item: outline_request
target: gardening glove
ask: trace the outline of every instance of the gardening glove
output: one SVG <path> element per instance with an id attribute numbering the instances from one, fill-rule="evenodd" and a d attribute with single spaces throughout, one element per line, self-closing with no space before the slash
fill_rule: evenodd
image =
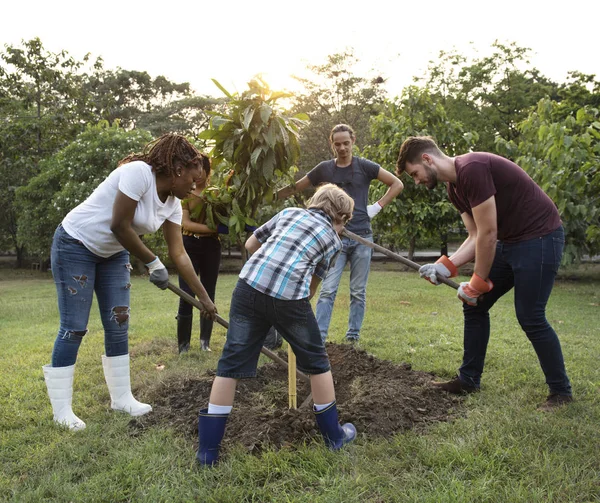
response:
<path id="1" fill-rule="evenodd" d="M 249 233 L 252 233 L 259 227 L 246 224 L 245 227 L 245 231 Z"/>
<path id="2" fill-rule="evenodd" d="M 149 271 L 150 276 L 148 280 L 164 291 L 167 287 L 169 282 L 169 277 L 168 272 L 166 268 L 162 263 L 158 257 L 156 257 L 155 260 L 147 264 L 145 264 Z"/>
<path id="3" fill-rule="evenodd" d="M 217 227 L 217 230 L 218 234 L 229 234 L 229 227 L 221 223 L 219 223 Z"/>
<path id="4" fill-rule="evenodd" d="M 368 216 L 371 220 L 372 219 L 382 210 L 382 207 L 379 202 L 374 202 L 376 203 L 367 206 L 367 210 Z"/>
<path id="5" fill-rule="evenodd" d="M 446 278 L 446 279 L 457 276 L 458 272 L 457 268 L 447 256 L 445 254 L 433 264 L 426 264 L 419 268 L 419 272 L 420 276 L 435 285 L 440 285 L 439 278 Z"/>
<path id="6" fill-rule="evenodd" d="M 476 306 L 479 297 L 485 293 L 489 292 L 493 287 L 493 283 L 488 279 L 484 281 L 481 277 L 474 273 L 471 278 L 470 282 L 462 282 L 459 287 L 457 296 L 462 302 L 472 306 Z"/>

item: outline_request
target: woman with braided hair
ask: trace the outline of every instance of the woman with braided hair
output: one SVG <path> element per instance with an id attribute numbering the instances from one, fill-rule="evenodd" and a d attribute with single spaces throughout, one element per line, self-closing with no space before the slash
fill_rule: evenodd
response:
<path id="1" fill-rule="evenodd" d="M 137 401 L 131 394 L 128 343 L 128 329 L 130 310 L 130 253 L 142 261 L 148 269 L 150 281 L 163 290 L 167 288 L 169 278 L 167 270 L 160 260 L 141 240 L 141 235 L 155 232 L 162 226 L 171 260 L 204 307 L 204 315 L 214 320 L 216 308 L 196 275 L 183 245 L 181 227 L 182 213 L 181 200 L 199 187 L 203 187 L 210 172 L 210 160 L 181 135 L 165 134 L 145 147 L 143 153 L 127 156 L 93 192 L 85 201 L 68 213 L 56 230 L 51 251 L 52 271 L 56 285 L 60 318 L 60 325 L 52 354 L 51 364 L 43 367 L 44 374 L 53 411 L 54 421 L 73 430 L 82 430 L 86 424 L 72 412 L 72 388 L 75 364 L 80 345 L 86 333 L 92 299 L 95 292 L 105 333 L 105 354 L 102 358 L 104 372 L 110 395 L 112 409 L 138 416 L 151 412 L 152 406 Z"/>

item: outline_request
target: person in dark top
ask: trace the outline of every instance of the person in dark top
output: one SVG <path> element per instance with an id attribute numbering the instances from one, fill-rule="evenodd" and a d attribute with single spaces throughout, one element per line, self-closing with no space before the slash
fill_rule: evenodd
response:
<path id="1" fill-rule="evenodd" d="M 373 242 L 371 220 L 403 190 L 403 184 L 398 178 L 372 161 L 353 155 L 353 147 L 356 140 L 355 134 L 351 127 L 345 124 L 335 125 L 330 134 L 331 146 L 336 158 L 321 162 L 306 175 L 293 185 L 281 189 L 277 194 L 278 199 L 284 199 L 294 194 L 325 183 L 332 183 L 343 189 L 353 200 L 355 205 L 352 219 L 346 226 L 347 230 L 361 236 L 368 241 Z M 327 337 L 334 304 L 342 274 L 347 262 L 350 262 L 350 307 L 346 340 L 353 342 L 358 342 L 366 308 L 366 290 L 372 254 L 372 249 L 347 237 L 342 237 L 343 249 L 334 266 L 329 272 L 322 285 L 316 308 L 316 316 L 323 342 Z M 379 201 L 369 204 L 368 197 L 371 180 L 376 180 L 388 186 L 388 190 Z"/>
<path id="2" fill-rule="evenodd" d="M 199 277 L 210 299 L 214 302 L 221 257 L 221 245 L 218 232 L 209 228 L 206 224 L 206 209 L 201 199 L 203 187 L 198 185 L 182 203 L 182 237 L 184 246 L 191 260 L 194 271 Z M 189 351 L 190 345 L 193 321 L 192 305 L 183 299 L 180 299 L 177 317 L 177 327 L 178 349 L 180 354 Z M 210 344 L 214 321 L 206 317 L 200 317 L 200 346 L 202 351 L 211 351 Z M 179 276 L 179 285 L 182 290 L 192 296 L 196 295 L 180 274 Z"/>
<path id="3" fill-rule="evenodd" d="M 535 349 L 549 388 L 549 396 L 539 410 L 549 410 L 573 400 L 571 386 L 565 367 L 561 346 L 556 333 L 546 319 L 545 310 L 561 260 L 564 244 L 564 232 L 559 214 L 553 202 L 523 169 L 508 159 L 489 153 L 477 152 L 451 157 L 444 155 L 431 137 L 409 137 L 401 146 L 396 169 L 398 175 L 405 172 L 418 184 L 423 184 L 432 189 L 440 182 L 446 182 L 449 200 L 459 210 L 469 236 L 450 258 L 443 256 L 434 264 L 426 264 L 420 268 L 420 276 L 434 284 L 439 284 L 439 277 L 449 278 L 458 275 L 457 268 L 475 259 L 474 272 L 469 282 L 460 283 L 458 298 L 464 302 L 464 346 L 463 361 L 456 378 L 448 382 L 433 384 L 449 393 L 466 393 L 479 390 L 490 332 L 489 310 L 501 296 L 514 288 L 514 303 L 518 321 Z"/>

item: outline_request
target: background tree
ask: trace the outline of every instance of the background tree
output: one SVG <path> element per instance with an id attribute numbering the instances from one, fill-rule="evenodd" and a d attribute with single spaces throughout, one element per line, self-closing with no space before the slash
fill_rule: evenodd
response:
<path id="1" fill-rule="evenodd" d="M 57 53 L 46 51 L 38 38 L 23 43 L 22 47 L 7 46 L 5 51 L 0 54 L 0 174 L 3 182 L 0 187 L 0 201 L 3 217 L 0 223 L 0 240 L 5 246 L 10 242 L 17 253 L 17 266 L 22 265 L 24 251 L 17 239 L 17 220 L 13 205 L 15 189 L 23 185 L 37 173 L 40 160 L 66 145 L 82 130 L 85 120 L 80 117 L 82 78 L 78 72 L 85 62 L 77 62 L 64 51 Z"/>
<path id="2" fill-rule="evenodd" d="M 214 98 L 195 96 L 187 83 L 177 84 L 161 76 L 153 78 L 146 72 L 118 69 L 114 71 L 105 69 L 101 58 L 92 61 L 88 54 L 78 62 L 65 51 L 53 53 L 45 49 L 38 38 L 22 42 L 21 46 L 8 46 L 0 55 L 0 172 L 3 182 L 0 186 L 0 250 L 17 250 L 17 267 L 23 266 L 24 249 L 19 234 L 14 204 L 15 189 L 26 185 L 31 178 L 39 173 L 39 163 L 66 146 L 89 124 L 97 124 L 101 119 L 113 123 L 120 121 L 123 128 L 130 129 L 137 127 L 146 128 L 157 136 L 167 131 L 190 135 L 197 133 L 205 128 L 209 117 L 206 111 L 217 108 L 222 101 Z"/>
<path id="3" fill-rule="evenodd" d="M 486 56 L 469 58 L 455 51 L 440 51 L 438 60 L 430 62 L 426 75 L 415 80 L 423 83 L 444 107 L 449 118 L 462 122 L 467 130 L 476 131 L 479 136 L 473 150 L 495 152 L 495 137 L 500 136 L 508 140 L 514 140 L 519 136 L 518 124 L 526 118 L 530 110 L 544 97 L 558 98 L 558 85 L 542 75 L 537 69 L 530 67 L 529 57 L 531 50 L 517 45 L 516 43 L 502 44 L 496 41 L 492 46 L 492 53 Z"/>
<path id="4" fill-rule="evenodd" d="M 379 139 L 378 145 L 364 148 L 364 155 L 378 163 L 385 169 L 394 173 L 400 146 L 407 137 L 424 135 L 433 136 L 440 147 L 450 156 L 466 152 L 474 145 L 478 138 L 477 133 L 466 130 L 463 124 L 449 117 L 441 103 L 435 99 L 428 89 L 415 86 L 406 87 L 401 97 L 395 101 L 386 102 L 382 112 L 371 120 L 371 133 Z M 416 245 L 439 247 L 442 253 L 447 253 L 448 234 L 452 230 L 456 231 L 462 228 L 460 216 L 448 200 L 444 183 L 431 191 L 421 186 L 416 186 L 410 178 L 404 175 L 404 191 L 372 221 L 374 234 L 380 242 L 394 248 L 407 247 L 409 251 L 409 259 L 413 257 Z M 380 184 L 372 184 L 370 188 L 370 200 L 375 201 L 382 197 L 387 187 Z"/>
<path id="5" fill-rule="evenodd" d="M 537 107 L 519 127 L 520 135 L 519 141 L 508 141 L 502 138 L 498 138 L 498 149 L 519 164 L 541 187 L 556 203 L 565 227 L 566 243 L 563 262 L 570 263 L 579 259 L 586 253 L 592 255 L 600 251 L 600 114 L 599 109 L 588 105 L 564 117 L 565 105 L 548 99 L 542 99 Z"/>
<path id="6" fill-rule="evenodd" d="M 214 113 L 208 129 L 199 135 L 199 139 L 208 141 L 212 147 L 210 153 L 216 170 L 226 174 L 223 188 L 205 191 L 205 199 L 208 205 L 207 220 L 208 225 L 214 227 L 219 221 L 228 225 L 231 233 L 237 237 L 244 259 L 245 253 L 240 237 L 247 225 L 256 225 L 256 217 L 261 206 L 272 203 L 274 196 L 274 180 L 282 179 L 291 182 L 297 169 L 296 164 L 299 154 L 299 131 L 307 119 L 305 114 L 290 115 L 278 105 L 279 100 L 289 98 L 289 94 L 273 91 L 259 77 L 247 84 L 249 88 L 240 95 L 228 93 L 216 80 L 215 83 L 229 99 L 225 111 Z M 227 208 L 227 215 L 223 214 L 223 207 Z"/>
<path id="7" fill-rule="evenodd" d="M 98 58 L 92 72 L 86 77 L 82 91 L 94 121 L 105 120 L 112 124 L 116 119 L 124 129 L 131 129 L 138 127 L 148 130 L 156 137 L 168 132 L 190 135 L 196 134 L 205 128 L 209 119 L 207 111 L 215 108 L 220 103 L 216 98 L 196 96 L 191 89 L 189 83 L 175 83 L 162 76 L 153 78 L 146 71 L 136 71 L 119 68 L 115 71 L 104 68 L 102 59 Z"/>
<path id="8" fill-rule="evenodd" d="M 20 245 L 25 246 L 29 252 L 44 261 L 48 259 L 52 240 L 55 229 L 69 211 L 85 199 L 99 185 L 127 154 L 140 151 L 152 138 L 149 133 L 141 130 L 126 131 L 115 124 L 110 126 L 106 120 L 96 126 L 87 126 L 84 132 L 77 136 L 75 141 L 40 163 L 40 173 L 32 178 L 27 185 L 16 190 L 16 207 L 18 218 L 18 240 Z"/>
<path id="9" fill-rule="evenodd" d="M 377 113 L 385 97 L 384 80 L 381 76 L 369 77 L 356 76 L 355 69 L 358 61 L 351 48 L 343 52 L 328 56 L 327 61 L 321 65 L 311 65 L 307 67 L 311 74 L 310 78 L 295 77 L 305 89 L 293 97 L 293 111 L 307 114 L 310 118 L 310 122 L 302 131 L 300 139 L 301 156 L 299 166 L 301 174 L 305 173 L 324 160 L 332 158 L 329 137 L 330 131 L 336 124 L 343 123 L 350 124 L 356 133 L 358 144 L 364 146 L 374 142 L 369 132 L 369 118 Z"/>

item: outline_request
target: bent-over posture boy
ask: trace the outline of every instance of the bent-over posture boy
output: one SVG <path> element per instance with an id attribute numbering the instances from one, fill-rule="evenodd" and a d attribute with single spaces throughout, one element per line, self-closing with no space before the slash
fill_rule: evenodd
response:
<path id="1" fill-rule="evenodd" d="M 320 187 L 309 202 L 307 209 L 289 208 L 283 210 L 255 231 L 245 244 L 247 250 L 253 254 L 244 266 L 232 295 L 229 326 L 226 342 L 217 369 L 217 375 L 212 387 L 208 408 L 200 411 L 198 424 L 199 446 L 196 458 L 201 465 L 212 465 L 217 462 L 220 447 L 229 413 L 232 409 L 237 382 L 239 378 L 255 377 L 260 351 L 268 331 L 272 325 L 291 346 L 296 356 L 298 369 L 309 375 L 317 424 L 328 447 L 335 451 L 355 438 L 356 430 L 351 423 L 339 425 L 334 386 L 328 357 L 310 302 L 320 282 L 342 248 L 339 236 L 345 223 L 351 218 L 354 205 L 353 201 L 343 190 L 332 184 L 327 184 Z"/>

